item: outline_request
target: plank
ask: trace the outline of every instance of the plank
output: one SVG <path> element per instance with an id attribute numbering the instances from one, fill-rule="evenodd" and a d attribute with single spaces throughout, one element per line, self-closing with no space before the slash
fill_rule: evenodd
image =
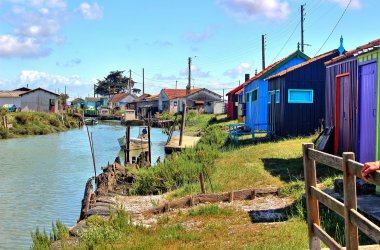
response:
<path id="1" fill-rule="evenodd" d="M 318 237 L 320 239 L 331 249 L 336 250 L 341 250 L 342 248 L 342 246 L 338 243 L 329 235 L 324 231 L 321 227 L 314 223 L 313 226 L 314 231 L 315 233 Z"/>
<path id="2" fill-rule="evenodd" d="M 344 218 L 344 204 L 336 199 L 330 196 L 319 189 L 315 187 L 311 187 L 311 192 L 312 196 L 319 200 L 319 201 L 342 217 Z"/>
<path id="3" fill-rule="evenodd" d="M 359 229 L 378 244 L 380 244 L 380 227 L 379 227 L 375 224 L 362 215 L 357 211 L 351 208 L 350 213 L 350 221 L 358 227 L 361 228 Z"/>
<path id="4" fill-rule="evenodd" d="M 340 157 L 329 154 L 313 149 L 308 149 L 308 150 L 307 154 L 309 158 L 316 161 L 317 162 L 336 169 L 342 171 L 342 158 Z"/>

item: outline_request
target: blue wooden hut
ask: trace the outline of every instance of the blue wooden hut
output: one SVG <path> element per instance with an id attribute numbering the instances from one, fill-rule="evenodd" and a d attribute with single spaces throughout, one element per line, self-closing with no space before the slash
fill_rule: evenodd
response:
<path id="1" fill-rule="evenodd" d="M 251 128 L 251 129 L 268 130 L 268 81 L 264 79 L 270 76 L 282 71 L 285 69 L 306 61 L 310 59 L 309 57 L 298 49 L 286 57 L 272 64 L 259 73 L 253 77 L 249 79 L 248 83 L 246 83 L 244 90 L 245 99 L 246 103 L 245 112 L 246 117 L 245 124 Z"/>
<path id="2" fill-rule="evenodd" d="M 325 115 L 325 87 L 326 71 L 325 62 L 335 57 L 339 56 L 339 51 L 336 49 L 313 58 L 307 61 L 289 68 L 267 78 L 268 82 L 268 119 L 272 133 L 278 136 L 291 136 L 308 135 L 314 133 L 317 129 L 322 127 L 322 123 Z"/>

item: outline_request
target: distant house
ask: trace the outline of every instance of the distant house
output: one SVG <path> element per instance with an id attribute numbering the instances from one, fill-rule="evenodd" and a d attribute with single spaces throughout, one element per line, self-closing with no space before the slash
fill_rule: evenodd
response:
<path id="1" fill-rule="evenodd" d="M 271 131 L 278 136 L 300 136 L 313 134 L 317 129 L 322 128 L 322 124 L 325 116 L 325 91 L 326 69 L 324 63 L 329 60 L 339 55 L 339 50 L 334 50 L 313 58 L 307 61 L 286 69 L 278 73 L 267 78 L 268 82 L 268 107 L 269 123 L 271 126 Z"/>
<path id="2" fill-rule="evenodd" d="M 190 93 L 187 93 L 186 89 L 162 89 L 160 93 L 159 100 L 159 112 L 172 112 L 174 113 L 182 111 L 182 104 L 185 103 L 187 107 L 191 110 L 195 110 L 201 113 L 205 112 L 205 106 L 209 103 L 217 101 L 221 101 L 221 96 L 218 94 L 204 88 L 193 88 L 195 89 L 190 89 Z"/>
<path id="3" fill-rule="evenodd" d="M 58 112 L 58 99 L 59 95 L 53 92 L 46 90 L 42 88 L 36 88 L 36 89 L 25 92 L 21 94 L 20 93 L 21 101 L 21 110 L 23 111 L 46 112 L 54 112 L 54 113 Z"/>
<path id="4" fill-rule="evenodd" d="M 110 109 L 119 109 L 123 110 L 128 109 L 135 109 L 135 105 L 133 104 L 136 98 L 137 97 L 133 95 L 128 93 L 119 93 L 112 96 L 109 102 L 109 105 Z"/>
<path id="5" fill-rule="evenodd" d="M 140 116 L 146 118 L 150 115 L 149 114 L 152 116 L 157 112 L 159 111 L 159 94 L 154 95 L 144 94 L 137 99 L 136 104 L 136 111 L 137 116 Z"/>
<path id="6" fill-rule="evenodd" d="M 71 101 L 71 107 L 74 108 L 84 108 L 85 104 L 85 100 L 81 98 L 75 98 L 75 99 Z"/>
<path id="7" fill-rule="evenodd" d="M 245 113 L 246 117 L 245 124 L 253 129 L 267 129 L 268 119 L 268 83 L 265 79 L 285 69 L 306 61 L 311 58 L 309 57 L 298 49 L 286 57 L 270 65 L 247 81 L 244 85 L 245 105 Z"/>
<path id="8" fill-rule="evenodd" d="M 85 108 L 88 109 L 94 109 L 94 110 L 98 108 L 100 105 L 100 98 L 98 97 L 86 97 L 85 100 Z"/>
<path id="9" fill-rule="evenodd" d="M 226 94 L 227 98 L 227 108 L 226 112 L 228 119 L 233 120 L 237 119 L 238 118 L 239 98 L 239 94 L 242 89 L 243 91 L 244 84 L 243 84 L 236 87 L 230 91 Z M 249 80 L 250 76 L 249 74 L 245 74 L 245 82 L 247 82 Z"/>
<path id="10" fill-rule="evenodd" d="M 17 108 L 21 108 L 21 99 L 20 95 L 27 92 L 28 91 L 22 90 L 13 90 L 11 91 L 0 91 L 0 107 L 4 106 L 5 105 L 9 105 L 13 106 L 14 104 Z M 31 89 L 27 90 L 30 91 L 30 90 Z"/>

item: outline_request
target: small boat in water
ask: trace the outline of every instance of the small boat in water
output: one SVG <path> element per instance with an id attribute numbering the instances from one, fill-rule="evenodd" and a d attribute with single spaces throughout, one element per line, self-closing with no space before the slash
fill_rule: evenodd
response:
<path id="1" fill-rule="evenodd" d="M 138 137 L 134 138 L 130 138 L 130 150 L 139 149 L 144 149 L 148 147 L 148 142 L 147 127 L 140 127 L 139 129 L 139 133 Z M 122 136 L 124 137 L 118 138 L 118 140 L 119 144 L 122 149 L 125 149 L 126 145 L 126 136 Z"/>
<path id="2" fill-rule="evenodd" d="M 85 126 L 86 125 L 96 125 L 98 124 L 98 120 L 94 118 L 88 118 L 84 119 Z"/>

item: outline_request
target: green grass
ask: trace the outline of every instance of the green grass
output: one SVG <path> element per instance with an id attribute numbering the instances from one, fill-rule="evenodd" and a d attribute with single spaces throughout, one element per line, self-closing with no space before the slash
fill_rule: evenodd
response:
<path id="1" fill-rule="evenodd" d="M 78 127 L 78 123 L 76 119 L 69 117 L 64 116 L 64 121 L 63 123 L 59 114 L 36 112 L 16 112 L 14 113 L 7 113 L 8 119 L 8 123 L 12 124 L 12 128 L 6 129 L 0 126 L 0 139 L 5 139 L 18 137 L 30 135 L 44 135 L 46 134 L 60 132 L 68 130 L 70 128 L 74 128 Z"/>

